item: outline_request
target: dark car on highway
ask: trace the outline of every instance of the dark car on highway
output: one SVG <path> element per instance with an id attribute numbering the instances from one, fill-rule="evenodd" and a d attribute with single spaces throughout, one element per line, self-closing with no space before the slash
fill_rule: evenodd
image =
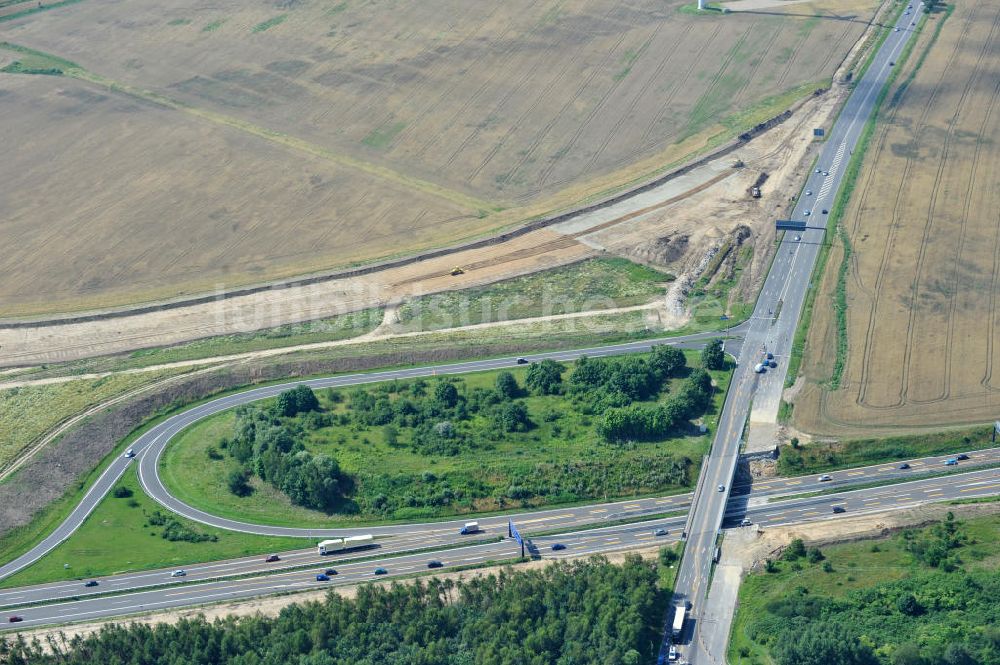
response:
<path id="1" fill-rule="evenodd" d="M 315 577 L 316 581 L 328 581 L 331 579 L 325 574 L 317 574 Z"/>
<path id="2" fill-rule="evenodd" d="M 374 570 L 374 574 L 377 575 L 384 575 L 388 573 L 388 572 L 385 568 L 379 567 Z"/>
<path id="3" fill-rule="evenodd" d="M 907 470 L 911 468 L 909 464 L 908 463 L 904 463 L 897 467 L 901 470 Z"/>
<path id="4" fill-rule="evenodd" d="M 280 561 L 280 557 L 279 556 L 275 554 L 270 554 L 272 555 L 267 556 L 265 560 L 267 563 Z"/>
<path id="5" fill-rule="evenodd" d="M 440 561 L 436 560 L 432 560 L 427 563 L 427 567 L 430 568 L 439 568 L 443 567 L 443 563 Z"/>
<path id="6" fill-rule="evenodd" d="M 98 582 L 95 580 L 89 580 L 91 581 L 87 581 L 84 585 L 86 587 L 94 587 L 98 586 Z"/>
<path id="7" fill-rule="evenodd" d="M 556 551 L 565 550 L 566 548 L 565 544 L 560 543 L 556 543 L 551 546 L 551 550 Z"/>
<path id="8" fill-rule="evenodd" d="M 11 615 L 8 620 L 10 623 L 14 623 L 23 621 L 23 617 L 16 615 Z"/>
<path id="9" fill-rule="evenodd" d="M 846 508 L 842 506 L 832 506 L 832 512 L 837 514 L 846 512 Z"/>
<path id="10" fill-rule="evenodd" d="M 956 456 L 956 459 L 961 461 L 968 460 L 969 456 L 966 454 L 960 454 Z"/>
<path id="11" fill-rule="evenodd" d="M 325 575 L 330 576 L 336 575 L 338 574 L 336 570 L 331 568 L 325 570 Z"/>

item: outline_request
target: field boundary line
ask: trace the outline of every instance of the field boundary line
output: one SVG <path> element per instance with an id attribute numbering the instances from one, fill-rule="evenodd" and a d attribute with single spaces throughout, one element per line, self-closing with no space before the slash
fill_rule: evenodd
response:
<path id="1" fill-rule="evenodd" d="M 101 310 L 89 313 L 43 318 L 13 319 L 0 319 L 0 330 L 27 329 L 92 322 L 139 315 L 226 300 L 258 293 L 299 287 L 341 279 L 367 275 L 461 252 L 499 244 L 571 219 L 580 215 L 592 213 L 617 204 L 662 185 L 710 162 L 730 154 L 750 141 L 784 122 L 794 114 L 791 110 L 786 110 L 741 134 L 727 144 L 635 187 L 590 204 L 550 216 L 529 220 L 510 229 L 481 238 L 421 253 L 350 268 L 235 289 L 221 293 L 169 300 L 131 307 Z M 161 103 L 150 98 L 149 103 Z"/>

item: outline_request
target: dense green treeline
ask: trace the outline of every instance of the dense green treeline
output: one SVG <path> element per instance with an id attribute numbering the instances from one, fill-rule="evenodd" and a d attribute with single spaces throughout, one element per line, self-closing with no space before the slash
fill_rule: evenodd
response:
<path id="1" fill-rule="evenodd" d="M 949 513 L 944 520 L 924 529 L 905 530 L 888 542 L 839 546 L 823 552 L 816 548 L 806 549 L 800 540 L 792 543 L 780 561 L 769 561 L 765 573 L 749 577 L 746 591 L 741 593 L 744 617 L 737 622 L 734 663 L 762 664 L 768 661 L 756 653 L 762 646 L 775 665 L 995 665 L 1000 663 L 1000 571 L 985 562 L 997 560 L 1000 518 L 990 518 L 965 525 Z M 841 592 L 845 584 L 854 588 Z"/>
<path id="2" fill-rule="evenodd" d="M 630 555 L 620 566 L 598 557 L 585 561 L 553 564 L 541 570 L 505 572 L 467 581 L 431 580 L 407 585 L 363 586 L 353 600 L 330 594 L 325 601 L 296 604 L 284 608 L 278 617 L 229 617 L 210 623 L 201 618 L 181 621 L 174 625 L 109 625 L 90 638 L 75 637 L 52 653 L 44 653 L 40 645 L 11 640 L 0 649 L 0 663 L 7 665 L 127 665 L 425 665 L 635 665 L 654 661 L 668 592 L 657 587 L 657 564 Z"/>

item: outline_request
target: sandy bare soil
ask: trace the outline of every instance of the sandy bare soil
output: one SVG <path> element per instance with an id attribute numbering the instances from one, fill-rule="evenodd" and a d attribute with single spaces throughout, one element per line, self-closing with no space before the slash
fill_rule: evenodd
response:
<path id="1" fill-rule="evenodd" d="M 993 145 L 1000 132 L 1000 63 L 994 55 L 1000 46 L 1000 5 L 984 1 L 959 3 L 913 81 L 886 110 L 874 136 L 859 181 L 843 223 L 852 249 L 845 278 L 847 351 L 839 390 L 829 389 L 837 364 L 838 324 L 834 313 L 843 248 L 836 244 L 819 296 L 805 360 L 805 377 L 795 401 L 794 418 L 797 428 L 817 433 L 856 434 L 882 428 L 915 428 L 994 420 L 1000 411 L 1000 206 L 1000 153 Z M 927 44 L 942 15 L 934 15 L 923 32 L 916 54 Z"/>
<path id="2" fill-rule="evenodd" d="M 86 309 L 234 287 L 448 243 L 568 205 L 673 164 L 771 115 L 776 95 L 828 77 L 866 25 L 876 0 L 825 0 L 812 12 L 744 14 L 739 20 L 711 20 L 677 11 L 685 0 L 642 0 L 625 6 L 612 0 L 524 0 L 486 5 L 456 0 L 411 3 L 299 2 L 172 0 L 167 3 L 138 0 L 124 4 L 81 2 L 0 24 L 0 39 L 56 55 L 82 66 L 85 81 L 0 73 L 0 139 L 14 157 L 0 162 L 6 195 L 0 201 L 6 232 L 17 238 L 0 260 L 0 313 L 11 315 Z"/>

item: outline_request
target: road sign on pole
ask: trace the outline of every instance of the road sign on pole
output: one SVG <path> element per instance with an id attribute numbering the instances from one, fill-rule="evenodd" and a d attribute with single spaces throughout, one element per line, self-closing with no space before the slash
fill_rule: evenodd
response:
<path id="1" fill-rule="evenodd" d="M 776 220 L 776 230 L 805 231 L 807 227 L 806 221 L 786 220 Z"/>
<path id="2" fill-rule="evenodd" d="M 525 547 L 523 539 L 516 527 L 510 519 L 508 525 L 509 535 L 521 546 L 521 557 L 523 558 L 525 554 Z"/>

